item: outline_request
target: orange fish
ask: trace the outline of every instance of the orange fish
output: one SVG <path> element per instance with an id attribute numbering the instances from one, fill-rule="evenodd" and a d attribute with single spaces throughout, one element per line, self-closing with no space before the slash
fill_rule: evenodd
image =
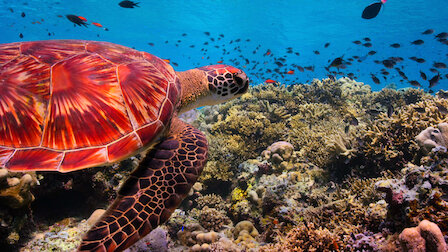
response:
<path id="1" fill-rule="evenodd" d="M 273 223 L 275 225 L 279 224 L 279 222 L 276 218 L 275 220 L 274 218 Z"/>
<path id="2" fill-rule="evenodd" d="M 103 27 L 100 23 L 92 22 L 92 24 L 98 27 L 102 28 Z"/>
<path id="3" fill-rule="evenodd" d="M 268 79 L 264 82 L 269 83 L 274 83 L 277 81 L 269 79 Z"/>
<path id="4" fill-rule="evenodd" d="M 168 59 L 163 59 L 163 61 L 167 62 L 165 63 L 170 63 L 170 60 Z"/>
<path id="5" fill-rule="evenodd" d="M 82 21 L 86 22 L 87 20 L 87 19 L 81 16 L 78 16 L 78 19 L 79 17 Z"/>
<path id="6" fill-rule="evenodd" d="M 292 74 L 290 75 L 294 74 L 294 70 L 291 70 L 286 73 L 288 74 Z"/>
<path id="7" fill-rule="evenodd" d="M 216 62 L 220 64 L 223 63 L 223 60 L 219 60 L 221 61 L 218 61 Z"/>

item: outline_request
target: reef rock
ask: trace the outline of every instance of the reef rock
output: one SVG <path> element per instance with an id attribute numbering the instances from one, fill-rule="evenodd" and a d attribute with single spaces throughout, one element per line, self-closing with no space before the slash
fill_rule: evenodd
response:
<path id="1" fill-rule="evenodd" d="M 448 146 L 448 123 L 438 123 L 437 128 L 431 127 L 429 127 L 424 130 L 419 134 L 416 136 L 416 140 L 419 145 L 424 151 L 428 152 L 432 150 L 434 148 L 438 148 L 442 147 L 447 148 Z"/>

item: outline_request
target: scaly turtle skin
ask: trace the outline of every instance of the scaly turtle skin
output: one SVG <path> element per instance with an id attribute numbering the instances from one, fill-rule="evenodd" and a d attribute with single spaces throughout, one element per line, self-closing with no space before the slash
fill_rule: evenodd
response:
<path id="1" fill-rule="evenodd" d="M 0 44 L 0 166 L 12 171 L 52 171 L 67 172 L 116 162 L 142 151 L 147 151 L 145 158 L 120 189 L 117 198 L 91 230 L 84 236 L 79 251 L 120 251 L 130 246 L 166 220 L 181 202 L 197 179 L 206 163 L 208 144 L 203 133 L 178 119 L 177 115 L 192 108 L 220 103 L 239 96 L 247 91 L 249 82 L 245 73 L 234 67 L 223 65 L 214 65 L 176 73 L 171 66 L 151 54 L 111 43 L 73 40 L 58 40 Z"/>

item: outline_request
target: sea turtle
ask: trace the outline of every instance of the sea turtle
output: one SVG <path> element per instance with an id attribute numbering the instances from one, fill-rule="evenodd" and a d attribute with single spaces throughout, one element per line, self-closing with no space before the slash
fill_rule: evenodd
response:
<path id="1" fill-rule="evenodd" d="M 0 44 L 0 166 L 12 171 L 51 171 L 68 172 L 117 162 L 142 151 L 146 151 L 146 156 L 121 187 L 115 200 L 100 219 L 85 235 L 78 251 L 120 251 L 130 246 L 166 220 L 179 205 L 197 179 L 206 163 L 208 144 L 203 133 L 177 118 L 179 114 L 193 108 L 220 103 L 242 95 L 248 90 L 249 81 L 245 73 L 235 67 L 224 65 L 212 65 L 176 73 L 171 66 L 158 57 L 120 45 L 104 42 L 73 40 L 42 41 Z"/>

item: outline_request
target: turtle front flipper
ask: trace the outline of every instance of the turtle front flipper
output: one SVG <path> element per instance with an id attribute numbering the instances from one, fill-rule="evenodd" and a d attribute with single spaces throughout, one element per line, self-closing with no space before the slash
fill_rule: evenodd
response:
<path id="1" fill-rule="evenodd" d="M 158 144 L 149 152 L 136 170 L 132 172 L 119 191 L 116 199 L 101 218 L 88 232 L 83 239 L 78 251 L 121 251 L 133 244 L 158 226 L 166 221 L 186 196 L 205 166 L 208 148 L 207 140 L 202 132 L 174 117 L 168 137 Z"/>

